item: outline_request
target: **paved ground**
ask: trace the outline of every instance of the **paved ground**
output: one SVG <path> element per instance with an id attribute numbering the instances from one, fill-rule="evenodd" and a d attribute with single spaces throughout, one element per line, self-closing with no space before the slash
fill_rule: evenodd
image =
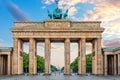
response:
<path id="1" fill-rule="evenodd" d="M 0 80 L 120 80 L 120 76 L 91 76 L 93 75 L 85 76 L 80 76 L 73 74 L 70 76 L 65 76 L 62 74 L 53 74 L 49 76 L 44 76 L 41 74 L 37 74 L 39 75 L 31 76 L 24 75 L 16 76 L 0 76 Z"/>

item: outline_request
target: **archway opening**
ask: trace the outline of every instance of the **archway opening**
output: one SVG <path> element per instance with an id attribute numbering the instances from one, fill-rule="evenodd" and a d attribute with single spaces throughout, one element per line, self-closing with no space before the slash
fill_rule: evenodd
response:
<path id="1" fill-rule="evenodd" d="M 51 70 L 52 74 L 58 75 L 59 73 L 59 75 L 64 74 L 64 63 L 65 65 L 64 56 L 64 43 L 58 43 L 54 42 L 56 43 L 51 43 Z"/>
<path id="2" fill-rule="evenodd" d="M 23 45 L 23 55 L 22 53 L 23 57 L 23 72 L 28 74 L 29 72 L 29 42 L 24 42 Z"/>
<path id="3" fill-rule="evenodd" d="M 86 43 L 86 73 L 87 73 L 91 74 L 92 72 L 92 44 L 90 43 Z"/>
<path id="4" fill-rule="evenodd" d="M 78 72 L 78 43 L 76 43 L 74 42 L 70 44 L 70 70 L 71 68 L 70 72 L 71 70 L 71 74 L 77 74 Z"/>
<path id="5" fill-rule="evenodd" d="M 114 75 L 114 55 L 107 55 L 107 71 L 108 75 Z"/>
<path id="6" fill-rule="evenodd" d="M 7 75 L 8 62 L 8 55 L 0 55 L 0 75 Z"/>
<path id="7" fill-rule="evenodd" d="M 42 42 L 38 42 L 37 45 L 37 53 L 36 57 L 37 63 L 37 73 L 40 74 L 40 73 L 44 74 L 44 60 L 45 62 L 44 53 L 44 45 L 46 45 Z"/>

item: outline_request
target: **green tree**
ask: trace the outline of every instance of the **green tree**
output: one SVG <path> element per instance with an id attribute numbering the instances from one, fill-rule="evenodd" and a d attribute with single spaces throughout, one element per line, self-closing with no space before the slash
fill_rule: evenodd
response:
<path id="1" fill-rule="evenodd" d="M 44 58 L 38 55 L 37 56 L 37 71 L 40 72 L 44 72 Z"/>
<path id="2" fill-rule="evenodd" d="M 37 72 L 44 72 L 44 58 L 38 55 L 37 56 Z M 25 52 L 23 52 L 23 66 L 24 72 L 28 72 L 29 68 L 28 70 L 29 66 L 29 54 L 28 54 Z M 53 71 L 57 71 L 58 70 L 55 66 L 51 65 L 51 69 L 52 73 Z"/>
<path id="3" fill-rule="evenodd" d="M 71 64 L 70 66 L 72 71 L 76 73 L 78 70 L 78 58 L 76 58 Z"/>
<path id="4" fill-rule="evenodd" d="M 87 55 L 86 56 L 86 71 L 88 72 L 92 72 L 92 56 L 93 55 L 89 54 Z"/>
<path id="5" fill-rule="evenodd" d="M 86 55 L 86 70 L 87 72 L 91 72 L 92 70 L 92 55 L 90 54 L 88 55 Z M 76 73 L 78 72 L 78 58 L 76 58 L 70 65 L 72 71 Z"/>
<path id="6" fill-rule="evenodd" d="M 59 70 L 53 65 L 51 65 L 51 70 L 52 72 L 57 71 Z"/>
<path id="7" fill-rule="evenodd" d="M 29 55 L 25 52 L 23 52 L 22 56 L 23 54 L 23 66 L 24 72 L 28 72 L 29 62 Z"/>

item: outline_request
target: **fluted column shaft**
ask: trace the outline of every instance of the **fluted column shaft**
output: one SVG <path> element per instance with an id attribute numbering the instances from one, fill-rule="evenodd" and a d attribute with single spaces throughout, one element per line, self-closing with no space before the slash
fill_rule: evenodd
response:
<path id="1" fill-rule="evenodd" d="M 29 51 L 29 74 L 32 75 L 36 74 L 37 72 L 37 67 L 36 54 L 36 40 L 32 38 L 30 38 L 29 42 L 30 40 Z"/>
<path id="2" fill-rule="evenodd" d="M 68 39 L 65 39 L 65 43 L 64 44 L 65 49 L 64 52 L 65 50 L 64 56 L 65 54 L 65 62 L 64 73 L 65 75 L 69 75 L 70 73 L 70 39 L 66 38 Z"/>
<path id="3" fill-rule="evenodd" d="M 45 70 L 44 74 L 46 75 L 50 75 L 51 73 L 50 61 L 51 53 L 51 44 L 50 39 L 46 38 L 45 41 Z"/>
<path id="4" fill-rule="evenodd" d="M 21 50 L 22 44 L 20 39 L 16 38 L 14 38 L 14 46 L 12 60 L 12 74 L 14 75 L 18 74 L 22 74 L 23 72 L 23 66 L 20 65 L 24 65 L 19 62 L 23 62 L 21 59 Z"/>
<path id="5" fill-rule="evenodd" d="M 86 73 L 86 40 L 87 39 L 83 38 L 79 40 L 78 47 L 78 74 L 81 75 L 85 75 Z"/>
<path id="6" fill-rule="evenodd" d="M 13 50 L 15 51 L 13 51 L 12 64 L 12 73 L 13 75 L 18 74 L 18 39 L 16 38 L 14 38 L 14 49 Z"/>
<path id="7" fill-rule="evenodd" d="M 116 70 L 117 70 L 116 67 L 117 69 L 116 65 L 116 61 L 117 63 L 116 58 L 116 53 L 114 56 L 114 75 L 117 75 Z"/>
<path id="8" fill-rule="evenodd" d="M 11 64 L 10 63 L 11 61 L 10 56 L 11 58 L 10 54 L 8 54 L 7 65 L 7 75 L 10 75 L 11 69 L 10 71 L 11 65 L 10 67 Z"/>
<path id="9" fill-rule="evenodd" d="M 118 75 L 120 75 L 120 54 L 118 54 Z"/>
<path id="10" fill-rule="evenodd" d="M 101 38 L 96 38 L 98 39 L 94 39 L 93 44 L 93 53 L 92 57 L 93 55 L 92 61 L 93 59 L 92 64 L 92 74 L 98 75 L 102 75 L 103 73 L 103 57 L 101 49 L 102 49 L 101 46 Z"/>
<path id="11" fill-rule="evenodd" d="M 23 55 L 22 57 L 23 49 L 23 43 L 21 39 L 18 39 L 18 74 L 23 74 Z"/>
<path id="12" fill-rule="evenodd" d="M 92 74 L 97 74 L 97 40 L 95 38 L 92 43 L 93 43 L 92 56 Z"/>
<path id="13" fill-rule="evenodd" d="M 108 75 L 107 72 L 108 68 L 107 65 L 108 67 L 107 63 L 108 61 L 107 60 L 107 56 L 108 55 L 104 54 L 104 75 Z"/>
<path id="14" fill-rule="evenodd" d="M 102 51 L 101 42 L 101 38 L 98 38 L 97 41 L 96 45 L 97 43 L 97 52 L 96 50 L 97 56 L 97 75 L 102 75 L 103 73 L 103 58 Z"/>

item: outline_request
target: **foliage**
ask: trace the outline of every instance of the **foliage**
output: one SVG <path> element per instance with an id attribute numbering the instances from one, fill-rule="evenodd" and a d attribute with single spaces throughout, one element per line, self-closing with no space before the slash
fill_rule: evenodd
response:
<path id="1" fill-rule="evenodd" d="M 59 70 L 55 67 L 56 66 L 51 65 L 51 70 L 52 72 L 57 71 Z"/>
<path id="2" fill-rule="evenodd" d="M 87 72 L 91 72 L 92 70 L 92 55 L 90 54 L 88 55 L 86 55 L 86 70 Z M 70 66 L 72 71 L 76 73 L 78 72 L 78 58 L 76 58 L 71 64 Z"/>
<path id="3" fill-rule="evenodd" d="M 78 58 L 76 58 L 71 64 L 70 66 L 72 71 L 76 73 L 77 71 L 78 73 Z"/>
<path id="4" fill-rule="evenodd" d="M 44 72 L 44 58 L 38 55 L 37 56 L 37 71 L 40 72 Z"/>
<path id="5" fill-rule="evenodd" d="M 28 66 L 29 62 L 29 55 L 27 53 L 23 52 L 23 66 L 24 68 L 28 68 L 29 64 Z"/>
<path id="6" fill-rule="evenodd" d="M 90 54 L 86 56 L 86 71 L 88 72 L 92 72 L 92 55 Z"/>
<path id="7" fill-rule="evenodd" d="M 37 71 L 40 72 L 44 72 L 44 58 L 38 55 L 37 56 Z M 24 72 L 27 72 L 28 72 L 29 64 L 29 54 L 28 54 L 25 52 L 23 52 L 23 64 Z M 51 70 L 52 72 L 57 70 L 57 68 L 55 66 L 51 65 Z M 27 71 L 26 71 L 26 70 L 27 70 Z"/>

